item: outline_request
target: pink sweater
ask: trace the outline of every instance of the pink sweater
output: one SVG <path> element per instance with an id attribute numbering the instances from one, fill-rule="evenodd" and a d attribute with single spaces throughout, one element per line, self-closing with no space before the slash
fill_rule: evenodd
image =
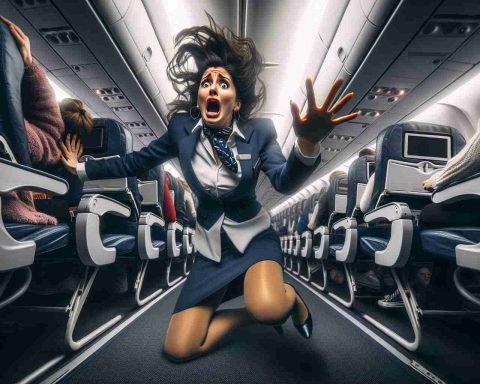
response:
<path id="1" fill-rule="evenodd" d="M 22 105 L 30 155 L 33 167 L 40 169 L 56 164 L 61 161 L 61 152 L 57 143 L 61 140 L 64 129 L 64 124 L 54 92 L 43 70 L 34 60 L 31 65 L 27 66 L 22 81 Z M 22 191 L 17 193 L 12 192 L 2 196 L 2 217 L 5 222 L 27 223 L 34 224 L 57 224 L 57 219 L 35 210 L 32 192 Z"/>

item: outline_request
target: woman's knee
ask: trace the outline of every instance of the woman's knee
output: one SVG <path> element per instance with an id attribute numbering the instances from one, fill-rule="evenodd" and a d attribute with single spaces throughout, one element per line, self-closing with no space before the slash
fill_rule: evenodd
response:
<path id="1" fill-rule="evenodd" d="M 289 316 L 290 310 L 283 302 L 285 300 L 275 300 L 271 297 L 259 296 L 247 303 L 246 304 L 247 310 L 254 319 L 258 322 L 266 324 L 276 324 L 284 322 Z"/>
<path id="2" fill-rule="evenodd" d="M 166 358 L 173 362 L 178 363 L 182 363 L 190 360 L 198 354 L 198 351 L 196 350 L 188 343 L 181 340 L 175 340 L 174 342 L 170 342 L 168 338 L 166 338 L 162 352 Z"/>

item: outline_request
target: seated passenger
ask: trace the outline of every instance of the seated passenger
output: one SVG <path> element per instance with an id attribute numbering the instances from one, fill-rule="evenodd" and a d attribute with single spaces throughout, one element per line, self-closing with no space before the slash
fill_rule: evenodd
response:
<path id="1" fill-rule="evenodd" d="M 43 170 L 47 170 L 61 161 L 61 151 L 58 145 L 64 131 L 64 125 L 54 91 L 49 83 L 45 73 L 31 55 L 29 39 L 18 26 L 1 16 L 1 20 L 7 25 L 16 42 L 25 67 L 21 88 L 23 113 L 28 145 L 28 149 L 31 161 L 33 167 Z M 5 222 L 11 222 L 35 224 L 57 224 L 57 218 L 37 211 L 35 207 L 32 193 L 27 191 L 11 192 L 2 196 L 2 217 Z"/>
<path id="2" fill-rule="evenodd" d="M 480 226 L 480 219 L 478 214 L 471 214 L 476 212 L 480 212 L 480 199 L 471 199 L 452 203 L 432 203 L 424 207 L 419 218 L 419 226 L 424 229 L 429 228 L 466 226 Z M 460 181 L 479 172 L 480 172 L 480 120 L 477 128 L 477 132 L 459 153 L 448 161 L 445 167 L 434 174 L 422 183 L 425 190 L 434 191 L 453 182 Z"/>
<path id="3" fill-rule="evenodd" d="M 360 201 L 359 207 L 362 213 L 368 212 L 371 202 L 373 192 L 375 173 L 372 173 L 369 178 L 367 185 Z M 363 148 L 359 153 L 359 157 L 364 156 L 375 156 L 375 150 L 370 148 Z"/>
<path id="4" fill-rule="evenodd" d="M 184 179 L 179 177 L 177 180 L 180 182 L 183 187 L 184 191 L 184 203 L 185 211 L 187 218 L 187 222 L 188 226 L 193 228 L 195 227 L 196 217 L 196 211 L 191 190 L 187 183 Z"/>
<path id="5" fill-rule="evenodd" d="M 309 220 L 307 225 L 308 229 L 313 230 L 322 225 L 326 225 L 328 222 L 329 216 L 331 212 L 328 212 L 327 196 L 328 186 L 320 191 L 317 197 L 317 201 L 314 208 L 313 212 Z M 329 176 L 329 185 L 335 177 L 341 175 L 345 175 L 345 171 L 337 170 L 332 172 Z"/>

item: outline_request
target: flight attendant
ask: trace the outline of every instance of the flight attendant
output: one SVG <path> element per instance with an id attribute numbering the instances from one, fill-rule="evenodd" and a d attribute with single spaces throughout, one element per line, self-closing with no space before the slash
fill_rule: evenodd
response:
<path id="1" fill-rule="evenodd" d="M 273 123 L 270 119 L 250 117 L 262 106 L 265 99 L 265 86 L 258 76 L 262 69 L 262 58 L 251 39 L 238 37 L 230 29 L 218 27 L 209 15 L 210 26 L 194 27 L 182 30 L 176 37 L 177 51 L 168 66 L 167 74 L 179 96 L 172 102 L 168 132 L 145 148 L 120 158 L 77 163 L 76 156 L 64 148 L 64 164 L 82 179 L 105 179 L 139 175 L 156 165 L 177 156 L 184 176 L 198 200 L 195 245 L 198 255 L 175 306 L 166 335 L 163 351 L 167 358 L 176 362 L 184 362 L 209 352 L 223 336 L 243 325 L 258 323 L 274 325 L 277 332 L 281 333 L 281 325 L 291 314 L 294 325 L 304 337 L 310 338 L 312 330 L 312 319 L 307 307 L 293 287 L 283 281 L 283 259 L 279 239 L 271 225 L 269 214 L 256 199 L 255 187 L 260 169 L 267 175 L 275 189 L 288 195 L 300 187 L 320 162 L 320 142 L 336 125 L 357 117 L 356 112 L 336 119 L 334 115 L 352 98 L 352 92 L 332 106 L 342 81 L 336 80 L 321 107 L 316 105 L 311 78 L 306 81 L 308 108 L 307 114 L 301 118 L 299 107 L 291 101 L 294 130 L 297 138 L 288 160 L 283 156 Z M 245 302 L 245 308 L 216 310 L 220 303 L 243 294 Z M 197 68 L 192 68 L 192 59 Z"/>

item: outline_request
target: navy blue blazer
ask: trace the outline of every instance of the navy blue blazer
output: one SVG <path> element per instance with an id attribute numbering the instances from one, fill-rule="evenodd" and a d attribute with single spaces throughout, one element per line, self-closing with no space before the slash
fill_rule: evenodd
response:
<path id="1" fill-rule="evenodd" d="M 267 118 L 254 118 L 239 126 L 246 139 L 236 136 L 236 143 L 242 170 L 242 177 L 237 187 L 219 197 L 204 189 L 193 171 L 192 158 L 201 130 L 191 131 L 197 122 L 187 113 L 177 113 L 170 120 L 167 133 L 140 150 L 128 154 L 123 157 L 104 160 L 90 161 L 85 162 L 85 171 L 89 179 L 101 179 L 127 177 L 140 175 L 149 169 L 170 159 L 178 157 L 183 174 L 192 191 L 198 197 L 197 222 L 208 231 L 223 213 L 229 218 L 237 222 L 243 222 L 256 216 L 261 209 L 261 205 L 256 199 L 255 188 L 259 173 L 256 169 L 261 169 L 268 177 L 276 190 L 285 194 L 291 194 L 299 188 L 320 162 L 320 155 L 312 166 L 305 166 L 292 150 L 287 161 L 276 139 L 277 135 L 272 121 Z"/>

